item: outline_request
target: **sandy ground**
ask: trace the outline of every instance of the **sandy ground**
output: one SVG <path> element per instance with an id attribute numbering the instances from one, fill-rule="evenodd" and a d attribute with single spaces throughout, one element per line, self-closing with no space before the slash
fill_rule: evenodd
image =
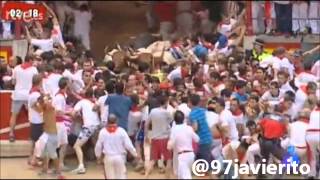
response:
<path id="1" fill-rule="evenodd" d="M 49 176 L 43 176 L 41 177 L 37 174 L 40 170 L 40 168 L 32 169 L 27 163 L 27 158 L 0 158 L 0 179 L 53 179 Z M 89 162 L 86 164 L 87 170 L 86 174 L 78 175 L 70 173 L 72 172 L 67 172 L 63 174 L 67 179 L 104 179 L 103 170 L 103 165 L 98 165 L 94 162 Z M 132 167 L 128 166 L 128 179 L 144 179 L 144 176 L 139 173 L 133 171 Z M 153 171 L 149 179 L 160 179 L 166 177 L 162 174 L 158 174 L 157 169 Z M 67 161 L 68 167 L 72 168 L 76 168 L 76 161 L 68 159 Z"/>

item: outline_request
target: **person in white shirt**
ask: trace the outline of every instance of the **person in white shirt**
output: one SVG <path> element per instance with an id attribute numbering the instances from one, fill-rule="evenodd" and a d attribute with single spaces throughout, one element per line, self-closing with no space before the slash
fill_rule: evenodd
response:
<path id="1" fill-rule="evenodd" d="M 263 94 L 260 100 L 260 102 L 266 102 L 272 107 L 280 103 L 280 101 L 282 98 L 284 94 L 284 92 L 279 89 L 279 85 L 278 82 L 274 81 L 273 80 L 270 84 L 270 89 Z"/>
<path id="2" fill-rule="evenodd" d="M 77 156 L 79 165 L 77 169 L 73 170 L 73 172 L 78 174 L 82 174 L 86 172 L 83 161 L 83 157 L 82 146 L 88 141 L 98 128 L 99 124 L 100 124 L 99 120 L 99 116 L 97 112 L 94 111 L 94 107 L 95 103 L 92 99 L 93 95 L 93 91 L 92 89 L 88 89 L 84 94 L 85 98 L 79 101 L 74 107 L 73 116 L 75 117 L 76 114 L 81 112 L 83 121 L 83 124 L 80 133 L 76 142 L 73 148 L 75 149 Z"/>
<path id="3" fill-rule="evenodd" d="M 56 95 L 59 90 L 59 85 L 58 85 L 61 78 L 63 77 L 62 74 L 64 70 L 64 66 L 62 62 L 58 61 L 55 61 L 53 64 L 53 68 L 54 68 L 53 72 L 48 74 L 48 75 L 44 80 L 43 85 L 43 89 L 45 93 L 50 95 L 52 98 Z"/>
<path id="4" fill-rule="evenodd" d="M 28 100 L 28 96 L 30 91 L 32 87 L 32 79 L 34 75 L 38 74 L 38 71 L 36 67 L 32 66 L 32 60 L 33 60 L 31 56 L 26 56 L 25 58 L 25 62 L 22 64 L 17 66 L 13 69 L 12 80 L 13 84 L 15 85 L 14 90 L 12 94 L 11 115 L 10 124 L 10 128 L 9 139 L 12 143 L 15 139 L 14 135 L 14 131 L 16 123 L 17 116 L 21 110 L 21 109 L 23 105 L 27 108 Z"/>
<path id="5" fill-rule="evenodd" d="M 234 119 L 230 110 L 225 109 L 225 103 L 223 99 L 217 99 L 217 104 L 215 108 L 215 111 L 219 114 L 219 118 L 221 122 L 221 126 L 223 129 L 223 136 L 222 134 L 223 145 L 226 144 L 227 144 L 231 141 L 238 141 L 239 139 L 239 137 L 235 119 Z"/>
<path id="6" fill-rule="evenodd" d="M 295 147 L 295 151 L 298 155 L 300 158 L 302 164 L 307 163 L 307 145 L 305 137 L 306 137 L 306 131 L 308 127 L 309 118 L 310 114 L 310 110 L 306 108 L 303 108 L 299 114 L 299 118 L 298 121 L 293 122 L 289 124 L 288 131 L 288 138 L 282 141 L 281 143 L 282 147 L 286 149 L 289 146 L 293 146 Z"/>
<path id="7" fill-rule="evenodd" d="M 26 26 L 25 29 L 28 42 L 32 45 L 35 46 L 37 46 L 41 51 L 46 52 L 53 51 L 54 47 L 54 42 L 52 38 L 50 36 L 51 33 L 45 32 L 44 31 L 41 35 L 41 39 L 35 38 L 32 37 L 30 33 L 28 28 Z"/>
<path id="8" fill-rule="evenodd" d="M 298 109 L 302 109 L 304 105 L 305 105 L 307 100 L 311 97 L 311 98 L 314 97 L 316 99 L 320 98 L 319 96 L 320 95 L 316 93 L 317 91 L 317 84 L 314 82 L 310 82 L 305 86 L 301 86 L 297 91 L 295 95 L 296 96 L 295 101 L 295 105 L 296 105 Z"/>
<path id="9" fill-rule="evenodd" d="M 192 144 L 194 142 L 199 142 L 199 137 L 194 131 L 191 126 L 186 125 L 184 122 L 185 116 L 184 118 L 184 113 L 180 111 L 176 111 L 174 115 L 174 119 L 176 124 L 177 125 L 172 128 L 169 140 L 167 146 L 169 150 L 177 151 L 178 155 L 178 169 L 177 173 L 178 179 L 192 179 L 191 167 L 194 161 L 195 157 Z"/>
<path id="10" fill-rule="evenodd" d="M 273 53 L 274 54 L 273 59 L 274 59 L 273 62 L 272 67 L 274 71 L 274 77 L 277 77 L 279 71 L 284 71 L 288 73 L 291 81 L 291 79 L 293 79 L 294 74 L 294 70 L 295 70 L 294 66 L 286 57 L 286 49 L 282 47 L 278 47 L 280 48 L 275 49 Z"/>
<path id="11" fill-rule="evenodd" d="M 317 179 L 315 176 L 316 176 L 317 172 L 316 173 L 317 161 L 317 157 L 319 157 L 320 143 L 320 101 L 318 98 L 317 105 L 313 110 L 310 115 L 310 118 L 308 126 L 306 133 L 306 139 L 307 143 L 310 148 L 311 154 L 311 159 L 309 160 L 309 164 L 311 169 L 309 175 L 309 176 L 314 178 Z M 318 178 L 320 178 L 320 170 L 318 173 Z"/>
<path id="12" fill-rule="evenodd" d="M 79 38 L 84 46 L 87 50 L 90 50 L 90 31 L 91 27 L 90 23 L 92 19 L 92 14 L 90 10 L 89 9 L 88 5 L 84 4 L 82 4 L 79 8 L 79 10 L 74 10 L 72 11 L 74 15 L 75 20 L 74 29 L 74 35 Z"/>
<path id="13" fill-rule="evenodd" d="M 178 105 L 177 110 L 178 110 L 184 113 L 185 121 L 186 122 L 190 121 L 189 120 L 189 115 L 191 111 L 191 110 L 187 103 L 188 103 L 188 98 L 187 96 L 183 96 L 182 98 L 181 96 L 181 103 Z"/>
<path id="14" fill-rule="evenodd" d="M 295 92 L 295 90 L 290 86 L 289 82 L 288 78 L 289 80 L 289 74 L 287 72 L 283 71 L 279 71 L 277 75 L 277 80 L 279 84 L 280 90 L 280 91 L 285 92 L 290 91 Z"/>
<path id="15" fill-rule="evenodd" d="M 97 159 L 101 161 L 103 154 L 104 156 L 104 170 L 106 179 L 127 179 L 126 164 L 126 155 L 128 150 L 132 156 L 137 157 L 137 153 L 126 131 L 122 128 L 117 126 L 117 118 L 114 114 L 110 114 L 106 128 L 101 129 L 98 138 L 95 148 L 95 152 Z"/>
<path id="16" fill-rule="evenodd" d="M 38 102 L 38 99 L 42 96 L 41 87 L 42 81 L 42 77 L 39 75 L 34 75 L 32 78 L 32 87 L 29 94 L 28 99 L 28 113 L 30 125 L 30 129 L 32 144 L 31 154 L 28 163 L 33 166 L 36 164 L 36 158 L 34 153 L 35 143 L 39 139 L 43 132 L 43 121 L 42 110 L 41 106 Z"/>
<path id="17" fill-rule="evenodd" d="M 64 159 L 68 142 L 68 134 L 67 129 L 64 123 L 64 116 L 69 114 L 69 113 L 65 111 L 67 110 L 66 105 L 66 101 L 67 95 L 66 93 L 68 85 L 68 79 L 64 77 L 59 80 L 59 90 L 55 95 L 52 102 L 56 112 L 56 121 L 57 129 L 58 143 L 58 147 L 60 147 L 59 154 L 60 169 L 66 170 L 67 169 L 64 164 Z"/>

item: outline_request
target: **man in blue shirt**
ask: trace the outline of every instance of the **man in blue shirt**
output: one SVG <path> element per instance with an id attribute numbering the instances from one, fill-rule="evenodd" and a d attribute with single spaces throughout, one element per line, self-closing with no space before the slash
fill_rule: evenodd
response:
<path id="1" fill-rule="evenodd" d="M 119 119 L 118 121 L 118 125 L 126 130 L 127 130 L 128 122 L 128 115 L 132 105 L 132 102 L 130 98 L 124 95 L 123 96 L 124 89 L 124 85 L 122 82 L 118 82 L 115 86 L 115 92 L 117 93 L 108 96 L 105 103 L 109 108 L 109 114 L 114 114 Z"/>
<path id="2" fill-rule="evenodd" d="M 236 93 L 235 91 L 232 95 L 232 97 L 237 99 L 240 103 L 242 105 L 246 104 L 248 100 L 249 96 L 246 92 L 246 82 L 241 80 L 239 80 L 239 81 L 235 83 L 237 84 L 235 85 Z"/>
<path id="3" fill-rule="evenodd" d="M 199 144 L 198 148 L 199 147 L 197 155 L 197 159 L 203 159 L 210 163 L 212 159 L 211 150 L 212 152 L 212 135 L 206 119 L 206 109 L 199 107 L 200 102 L 201 100 L 199 95 L 194 94 L 190 96 L 190 101 L 189 103 L 192 108 L 192 109 L 189 116 L 190 122 L 193 128 L 200 138 Z"/>

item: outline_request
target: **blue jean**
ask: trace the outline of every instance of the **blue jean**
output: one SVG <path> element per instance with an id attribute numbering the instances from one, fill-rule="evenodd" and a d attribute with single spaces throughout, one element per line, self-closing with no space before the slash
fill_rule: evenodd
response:
<path id="1" fill-rule="evenodd" d="M 292 4 L 281 4 L 275 3 L 276 22 L 278 32 L 287 33 L 291 32 L 292 28 Z"/>
<path id="2" fill-rule="evenodd" d="M 211 143 L 209 144 L 199 144 L 199 148 L 197 154 L 196 159 L 203 159 L 205 160 L 210 164 L 213 159 L 212 154 L 211 156 L 211 152 L 213 147 Z"/>

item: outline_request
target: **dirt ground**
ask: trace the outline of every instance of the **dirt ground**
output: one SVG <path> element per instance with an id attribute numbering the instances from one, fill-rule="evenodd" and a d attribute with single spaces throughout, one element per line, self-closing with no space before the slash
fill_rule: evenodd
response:
<path id="1" fill-rule="evenodd" d="M 50 179 L 54 178 L 50 176 L 38 176 L 38 172 L 40 171 L 40 168 L 32 169 L 27 163 L 27 158 L 0 158 L 0 179 Z M 90 162 L 86 164 L 87 171 L 86 174 L 79 175 L 73 174 L 70 172 L 62 173 L 67 179 L 104 179 L 103 170 L 103 165 L 98 165 L 94 162 Z M 139 173 L 132 170 L 132 167 L 128 166 L 128 179 L 145 179 L 144 176 Z M 149 179 L 158 179 L 165 178 L 165 174 L 159 174 L 155 169 Z M 76 163 L 75 159 L 68 159 L 67 162 L 68 167 L 72 168 L 76 168 Z"/>
<path id="2" fill-rule="evenodd" d="M 139 8 L 135 6 L 133 1 L 92 1 L 92 11 L 94 16 L 91 29 L 91 42 L 92 50 L 98 61 L 104 57 L 103 51 L 105 46 L 117 42 L 122 42 L 128 40 L 130 37 L 147 31 L 147 25 L 145 15 L 146 10 L 146 6 L 140 6 Z"/>

